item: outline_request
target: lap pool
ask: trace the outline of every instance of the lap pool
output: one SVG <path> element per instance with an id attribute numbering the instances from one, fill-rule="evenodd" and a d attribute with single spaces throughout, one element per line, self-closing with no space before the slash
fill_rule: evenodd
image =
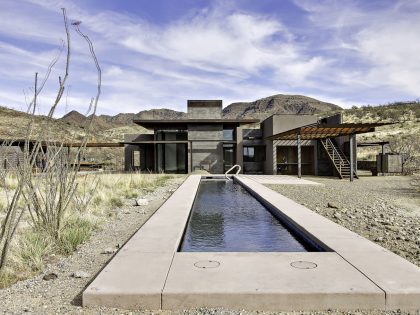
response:
<path id="1" fill-rule="evenodd" d="M 298 236 L 275 217 L 271 213 L 267 208 L 256 199 L 241 185 L 232 181 L 227 182 L 223 180 L 208 180 L 202 179 L 200 184 L 179 250 L 183 252 L 310 252 L 319 250 Z"/>

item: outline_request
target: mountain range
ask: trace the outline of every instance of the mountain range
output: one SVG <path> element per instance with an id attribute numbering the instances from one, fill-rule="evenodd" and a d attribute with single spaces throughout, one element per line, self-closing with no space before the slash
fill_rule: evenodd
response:
<path id="1" fill-rule="evenodd" d="M 317 100 L 309 97 L 297 95 L 285 95 L 279 94 L 249 102 L 237 102 L 224 107 L 222 114 L 225 119 L 239 119 L 256 118 L 262 120 L 273 114 L 314 114 L 320 116 L 325 116 L 339 112 L 344 113 L 344 122 L 375 122 L 379 121 L 396 122 L 404 122 L 404 123 L 380 127 L 381 132 L 376 133 L 377 137 L 387 141 L 391 135 L 420 134 L 420 128 L 419 120 L 420 114 L 420 105 L 419 101 L 393 103 L 388 105 L 355 107 L 348 109 L 344 109 L 334 104 Z M 122 141 L 125 134 L 131 134 L 148 132 L 144 128 L 133 123 L 133 119 L 165 119 L 169 120 L 187 118 L 187 113 L 164 108 L 140 111 L 136 113 L 121 113 L 113 116 L 109 115 L 98 115 L 93 118 L 93 132 L 90 139 L 91 142 L 109 142 Z M 88 117 L 76 111 L 72 111 L 57 119 L 52 119 L 51 132 L 58 139 L 66 141 L 77 141 L 83 138 Z M 0 106 L 0 139 L 16 139 L 25 137 L 26 127 L 32 116 L 27 113 Z M 38 115 L 34 117 L 36 122 L 35 126 L 36 132 L 43 133 L 45 124 L 51 122 L 46 116 Z M 365 137 L 375 137 L 369 134 Z"/>
<path id="2" fill-rule="evenodd" d="M 320 101 L 309 97 L 297 95 L 284 95 L 278 94 L 251 102 L 238 102 L 230 104 L 223 109 L 222 116 L 227 119 L 239 119 L 256 118 L 262 120 L 274 114 L 319 114 L 326 112 L 341 110 L 342 108 L 334 104 Z M 121 113 L 114 116 L 106 115 L 99 115 L 95 117 L 95 127 L 100 130 L 125 126 L 132 124 L 133 119 L 165 119 L 169 120 L 187 118 L 187 113 L 168 109 L 152 109 L 138 112 L 139 113 Z M 87 117 L 76 111 L 70 111 L 59 120 L 76 125 L 84 125 L 86 121 Z"/>

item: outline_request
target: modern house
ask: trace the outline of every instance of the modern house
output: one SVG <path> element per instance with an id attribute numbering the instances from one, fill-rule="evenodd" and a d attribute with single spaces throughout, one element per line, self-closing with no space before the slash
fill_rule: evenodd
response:
<path id="1" fill-rule="evenodd" d="M 188 173 L 198 170 L 205 170 L 213 174 L 222 174 L 235 164 L 241 165 L 243 173 L 254 174 L 336 175 L 341 178 L 356 176 L 356 147 L 355 134 L 374 131 L 379 124 L 342 124 L 341 114 L 336 115 L 319 120 L 316 115 L 273 115 L 261 122 L 256 119 L 222 119 L 222 100 L 188 100 L 188 111 L 186 119 L 166 120 L 133 120 L 138 124 L 149 130 L 149 134 L 125 135 L 125 167 L 126 171 L 135 170 L 171 173 Z"/>

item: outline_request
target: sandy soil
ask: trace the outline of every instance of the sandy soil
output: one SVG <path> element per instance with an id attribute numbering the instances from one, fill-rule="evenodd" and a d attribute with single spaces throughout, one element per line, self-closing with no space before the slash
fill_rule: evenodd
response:
<path id="1" fill-rule="evenodd" d="M 333 310 L 326 312 L 288 312 L 274 313 L 268 312 L 214 309 L 200 309 L 176 312 L 162 311 L 130 311 L 111 308 L 81 308 L 81 292 L 111 258 L 113 254 L 102 254 L 104 249 L 115 248 L 125 243 L 130 237 L 158 208 L 184 179 L 178 178 L 146 197 L 151 201 L 146 207 L 126 207 L 118 210 L 117 219 L 110 222 L 100 231 L 96 232 L 89 241 L 81 246 L 78 251 L 71 256 L 50 263 L 42 275 L 18 283 L 8 289 L 0 290 L 0 313 L 7 314 L 126 314 L 199 315 L 231 315 L 308 314 L 414 314 L 420 315 L 420 311 L 414 312 L 388 311 L 377 311 L 365 312 L 361 311 L 339 312 Z M 419 265 L 418 256 L 419 226 L 419 196 L 411 189 L 408 178 L 387 177 L 385 178 L 365 178 L 352 184 L 335 179 L 317 178 L 307 178 L 326 184 L 322 187 L 270 186 L 276 190 L 343 225 L 373 240 L 382 237 L 380 243 Z M 86 278 L 75 278 L 70 275 L 77 271 L 84 271 L 90 275 Z M 43 276 L 52 272 L 56 273 L 59 278 L 49 281 L 42 280 Z M 327 208 L 327 202 L 334 203 L 339 209 Z"/>

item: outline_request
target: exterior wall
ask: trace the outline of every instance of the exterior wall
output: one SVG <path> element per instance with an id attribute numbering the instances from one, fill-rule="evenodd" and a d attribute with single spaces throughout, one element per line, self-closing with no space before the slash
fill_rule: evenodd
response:
<path id="1" fill-rule="evenodd" d="M 220 119 L 222 116 L 222 100 L 188 100 L 188 119 Z"/>
<path id="2" fill-rule="evenodd" d="M 223 124 L 214 124 L 212 125 L 188 125 L 188 140 L 192 141 L 192 146 L 190 155 L 192 171 L 199 169 L 204 169 L 210 172 L 218 174 L 223 173 L 223 148 L 222 144 L 223 136 Z"/>
<path id="3" fill-rule="evenodd" d="M 317 123 L 318 119 L 317 116 L 311 115 L 273 115 L 262 122 L 263 134 L 264 138 L 289 130 L 303 126 L 311 124 Z M 266 147 L 266 161 L 264 167 L 264 174 L 277 174 L 277 145 L 285 145 L 280 141 L 269 141 L 265 141 Z M 302 141 L 302 145 L 314 145 L 314 152 L 317 152 L 315 142 L 308 142 Z M 314 161 L 316 167 L 317 159 L 315 156 Z M 296 142 L 292 141 L 294 144 L 289 145 L 296 145 Z M 315 173 L 317 173 L 317 169 L 315 166 Z"/>
<path id="4" fill-rule="evenodd" d="M 273 141 L 263 140 L 267 137 L 289 130 L 318 122 L 318 118 L 313 115 L 273 115 L 262 122 L 259 129 L 244 129 L 244 126 L 235 128 L 236 142 L 232 141 L 226 142 L 234 145 L 236 161 L 242 168 L 242 172 L 272 174 L 277 174 L 277 146 L 297 146 L 297 140 L 283 141 L 279 140 Z M 223 151 L 224 142 L 223 135 L 223 124 L 189 124 L 183 128 L 187 127 L 189 140 L 187 153 L 188 173 L 198 169 L 204 169 L 214 174 L 224 173 Z M 188 119 L 220 119 L 222 115 L 222 101 L 190 100 L 188 104 Z M 316 140 L 301 141 L 301 146 L 313 146 L 313 174 L 318 175 L 334 175 L 334 170 L 322 147 Z M 141 166 L 153 164 L 153 170 L 157 171 L 157 160 L 156 145 L 152 145 L 146 151 L 144 145 L 125 145 L 125 162 L 126 170 L 132 170 L 133 160 L 132 162 L 133 151 L 140 151 Z M 244 162 L 244 146 L 265 146 L 265 162 Z M 125 141 L 157 140 L 156 135 L 146 134 L 148 135 L 125 135 Z M 334 140 L 346 154 L 349 150 L 348 137 L 339 137 Z M 322 122 L 330 124 L 338 124 L 342 122 L 341 114 L 326 118 Z M 356 143 L 354 143 L 354 156 L 356 156 Z M 355 157 L 353 163 L 357 163 Z M 164 128 L 168 130 L 172 128 Z"/>

